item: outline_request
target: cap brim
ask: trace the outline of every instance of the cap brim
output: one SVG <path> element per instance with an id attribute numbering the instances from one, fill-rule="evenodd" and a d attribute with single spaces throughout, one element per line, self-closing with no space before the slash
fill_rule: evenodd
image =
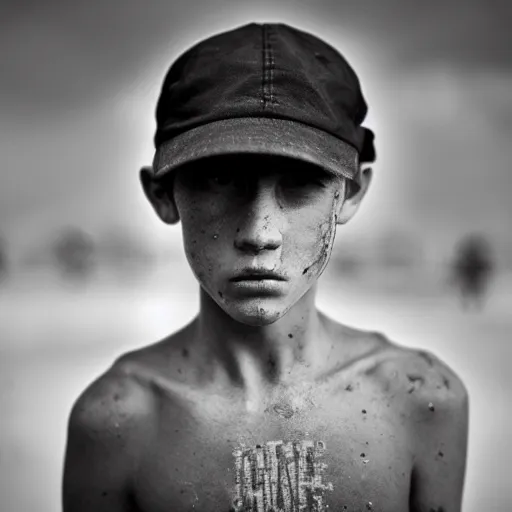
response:
<path id="1" fill-rule="evenodd" d="M 273 155 L 298 159 L 318 166 L 330 173 L 351 179 L 355 179 L 358 173 L 358 152 L 353 146 L 328 133 L 313 127 L 293 121 L 269 118 L 233 118 L 208 123 L 189 130 L 163 143 L 156 152 L 153 164 L 153 169 L 156 177 L 161 177 L 185 164 L 212 156 L 245 153 L 263 155 Z"/>

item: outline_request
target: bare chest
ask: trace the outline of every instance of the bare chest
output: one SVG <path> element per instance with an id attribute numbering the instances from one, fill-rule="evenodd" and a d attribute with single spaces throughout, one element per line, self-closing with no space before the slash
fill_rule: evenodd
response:
<path id="1" fill-rule="evenodd" d="M 346 393 L 343 400 L 332 394 L 314 396 L 306 403 L 298 403 L 291 400 L 274 404 L 263 412 L 249 413 L 238 404 L 213 397 L 185 403 L 180 410 L 163 408 L 143 458 L 136 482 L 136 499 L 141 512 L 187 511 L 216 512 L 241 511 L 270 512 L 372 510 L 400 512 L 408 510 L 411 457 L 408 449 L 407 434 L 400 419 L 384 396 L 354 393 Z"/>

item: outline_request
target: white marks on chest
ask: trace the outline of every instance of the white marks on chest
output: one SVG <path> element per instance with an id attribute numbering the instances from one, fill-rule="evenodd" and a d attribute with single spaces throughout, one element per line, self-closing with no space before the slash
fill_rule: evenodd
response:
<path id="1" fill-rule="evenodd" d="M 323 475 L 327 465 L 320 460 L 326 449 L 325 442 L 304 440 L 292 442 L 275 441 L 249 448 L 242 446 L 236 449 L 233 453 L 235 460 L 235 493 L 232 512 L 289 512 L 310 511 L 321 512 L 326 510 L 324 497 L 326 492 L 334 490 L 331 483 L 323 484 Z"/>

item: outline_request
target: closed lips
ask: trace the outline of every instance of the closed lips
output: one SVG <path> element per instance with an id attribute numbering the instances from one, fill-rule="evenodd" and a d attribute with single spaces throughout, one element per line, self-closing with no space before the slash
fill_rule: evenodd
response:
<path id="1" fill-rule="evenodd" d="M 250 272 L 245 272 L 229 280 L 233 282 L 252 280 L 275 280 L 284 281 L 285 279 L 281 276 L 277 274 L 271 272 L 265 271 L 264 272 L 260 271 L 254 271 Z"/>

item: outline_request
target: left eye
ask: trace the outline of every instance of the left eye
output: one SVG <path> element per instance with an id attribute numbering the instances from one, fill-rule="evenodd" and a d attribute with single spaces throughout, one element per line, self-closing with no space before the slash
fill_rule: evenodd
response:
<path id="1" fill-rule="evenodd" d="M 211 178 L 210 178 L 213 183 L 220 186 L 225 186 L 230 185 L 234 183 L 234 178 L 231 174 L 225 173 L 221 173 L 211 176 Z"/>

